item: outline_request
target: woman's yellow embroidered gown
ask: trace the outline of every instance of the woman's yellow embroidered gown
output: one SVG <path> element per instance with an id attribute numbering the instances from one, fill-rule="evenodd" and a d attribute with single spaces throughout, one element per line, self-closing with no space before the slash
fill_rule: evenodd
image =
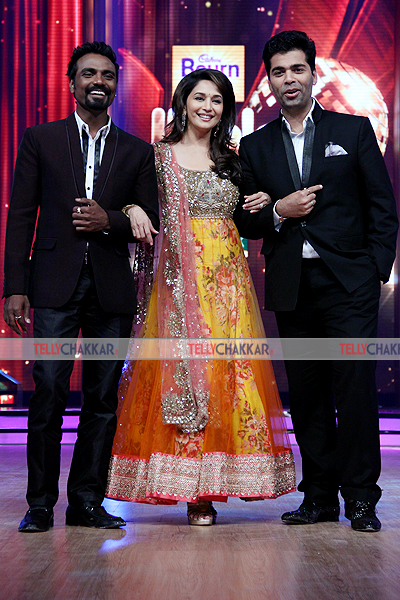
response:
<path id="1" fill-rule="evenodd" d="M 209 367 L 210 376 L 209 419 L 205 429 L 192 433 L 183 433 L 174 425 L 163 425 L 161 402 L 161 374 L 160 361 L 151 360 L 125 364 L 120 390 L 123 404 L 118 423 L 110 466 L 107 497 L 140 502 L 172 504 L 179 500 L 192 502 L 201 499 L 225 501 L 228 496 L 260 498 L 274 498 L 295 489 L 294 463 L 284 422 L 281 405 L 271 363 L 267 360 L 232 360 L 214 360 Z M 194 241 L 197 286 L 204 337 L 232 339 L 266 338 L 248 266 L 232 216 L 238 197 L 238 190 L 229 180 L 219 178 L 214 172 L 196 172 L 177 167 L 185 180 Z M 142 337 L 159 338 L 157 302 L 161 299 L 159 272 L 152 292 Z M 160 143 L 156 148 L 156 164 L 160 183 L 167 186 L 163 173 L 168 163 L 174 162 L 170 146 Z"/>

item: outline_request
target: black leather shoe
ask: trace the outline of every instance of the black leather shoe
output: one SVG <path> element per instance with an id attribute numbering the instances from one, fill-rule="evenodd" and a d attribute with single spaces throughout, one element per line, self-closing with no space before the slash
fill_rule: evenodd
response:
<path id="1" fill-rule="evenodd" d="M 331 507 L 321 507 L 310 501 L 304 501 L 297 510 L 284 513 L 281 518 L 284 523 L 292 525 L 314 524 L 318 522 L 337 522 L 339 519 L 340 510 L 339 506 Z"/>
<path id="2" fill-rule="evenodd" d="M 66 525 L 73 526 L 83 526 L 92 528 L 107 529 L 111 529 L 118 528 L 127 524 L 122 518 L 108 514 L 102 506 L 94 502 L 86 502 L 78 506 L 74 506 L 68 505 L 66 512 Z"/>
<path id="3" fill-rule="evenodd" d="M 381 524 L 376 514 L 374 505 L 369 502 L 355 500 L 345 501 L 345 517 L 351 521 L 351 526 L 355 531 L 372 532 L 378 532 L 381 528 Z"/>
<path id="4" fill-rule="evenodd" d="M 18 532 L 45 532 L 49 530 L 53 526 L 54 522 L 54 516 L 52 508 L 44 507 L 31 507 L 26 513 L 18 528 Z"/>

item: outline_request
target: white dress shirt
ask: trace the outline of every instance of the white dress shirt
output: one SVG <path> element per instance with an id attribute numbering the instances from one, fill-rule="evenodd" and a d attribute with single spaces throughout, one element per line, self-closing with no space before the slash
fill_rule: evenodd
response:
<path id="1" fill-rule="evenodd" d="M 100 167 L 104 151 L 105 142 L 106 138 L 109 133 L 111 125 L 111 119 L 109 115 L 107 124 L 98 130 L 94 139 L 89 132 L 89 127 L 79 116 L 75 110 L 75 116 L 78 127 L 80 137 L 81 149 L 83 153 L 82 129 L 86 132 L 88 137 L 88 146 L 86 167 L 85 188 L 86 198 L 93 199 L 93 184 L 95 161 L 95 148 L 96 142 L 100 137 L 100 152 L 99 165 Z"/>

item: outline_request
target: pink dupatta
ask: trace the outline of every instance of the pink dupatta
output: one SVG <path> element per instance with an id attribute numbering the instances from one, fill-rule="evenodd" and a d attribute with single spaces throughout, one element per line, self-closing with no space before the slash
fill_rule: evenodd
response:
<path id="1" fill-rule="evenodd" d="M 187 348 L 187 340 L 205 338 L 197 286 L 193 231 L 191 225 L 188 201 L 188 190 L 180 168 L 174 157 L 172 147 L 165 143 L 156 143 L 154 147 L 162 213 L 163 240 L 158 264 L 158 318 L 159 338 L 178 338 L 183 341 L 180 345 L 184 352 Z M 163 419 L 164 424 L 176 424 L 182 432 L 196 432 L 204 428 L 208 421 L 208 405 L 210 393 L 209 367 L 206 361 L 176 358 L 178 360 L 161 360 L 161 399 Z"/>

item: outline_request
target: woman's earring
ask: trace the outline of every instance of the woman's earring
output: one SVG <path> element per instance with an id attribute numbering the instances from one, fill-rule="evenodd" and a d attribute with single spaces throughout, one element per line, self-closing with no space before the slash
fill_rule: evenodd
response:
<path id="1" fill-rule="evenodd" d="M 182 127 L 184 130 L 186 123 L 186 111 L 183 111 L 181 121 Z"/>
<path id="2" fill-rule="evenodd" d="M 220 123 L 219 121 L 215 129 L 214 133 L 214 137 L 216 137 L 219 130 L 220 124 Z"/>

